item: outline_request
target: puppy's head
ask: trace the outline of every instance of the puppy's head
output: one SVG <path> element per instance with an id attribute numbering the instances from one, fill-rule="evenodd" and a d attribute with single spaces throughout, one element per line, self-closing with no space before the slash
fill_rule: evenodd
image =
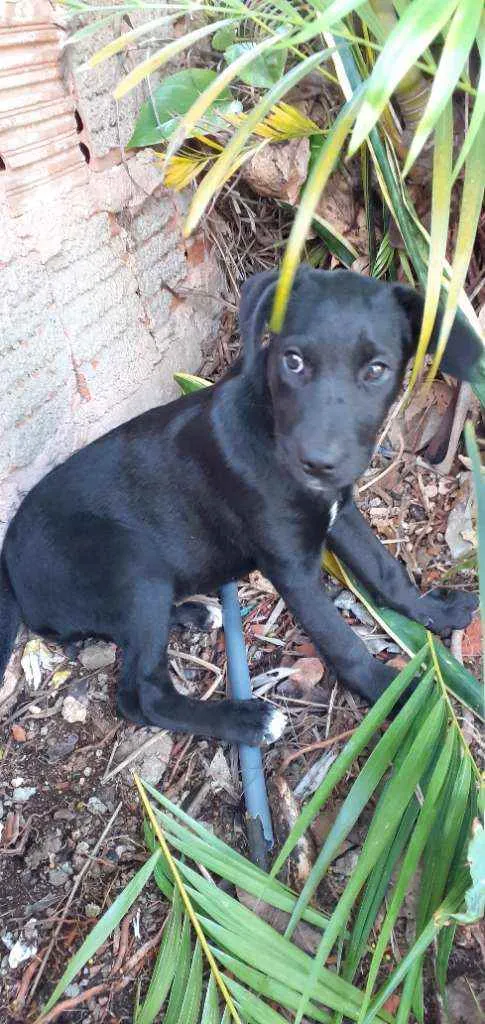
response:
<path id="1" fill-rule="evenodd" d="M 330 493 L 354 483 L 365 469 L 371 457 L 378 430 L 399 388 L 407 361 L 416 349 L 423 312 L 423 298 L 411 288 L 398 284 L 387 284 L 347 271 L 322 272 L 303 266 L 297 272 L 282 332 L 272 335 L 267 352 L 266 371 L 272 404 L 278 453 L 290 473 L 307 489 Z M 271 271 L 251 277 L 243 288 L 240 313 L 240 326 L 244 347 L 243 373 L 251 373 L 260 339 L 270 312 L 279 271 Z M 442 370 L 466 380 L 483 351 L 482 342 L 461 317 L 456 317 L 442 363 Z M 430 347 L 436 344 L 439 327 L 436 326 Z"/>

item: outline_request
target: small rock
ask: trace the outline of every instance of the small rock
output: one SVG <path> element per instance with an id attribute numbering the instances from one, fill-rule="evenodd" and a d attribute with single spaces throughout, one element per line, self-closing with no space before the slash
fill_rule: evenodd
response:
<path id="1" fill-rule="evenodd" d="M 86 669 L 90 671 L 94 671 L 114 664 L 116 657 L 116 644 L 100 641 L 84 647 L 79 656 L 79 660 Z"/>
<path id="2" fill-rule="evenodd" d="M 96 797 L 90 797 L 87 803 L 87 808 L 90 813 L 103 815 L 103 814 L 107 813 L 108 809 L 104 803 Z"/>
<path id="3" fill-rule="evenodd" d="M 19 938 L 12 947 L 9 954 L 8 960 L 10 968 L 14 970 L 22 963 L 27 960 L 32 958 L 37 952 L 37 944 L 29 944 Z"/>
<path id="4" fill-rule="evenodd" d="M 49 880 L 51 885 L 55 887 L 59 887 L 64 885 L 69 880 L 69 876 L 63 869 L 59 868 L 60 869 L 53 869 L 49 871 Z"/>
<path id="5" fill-rule="evenodd" d="M 117 751 L 116 763 L 120 763 L 144 744 L 148 738 L 153 738 L 153 744 L 143 751 L 135 762 L 137 771 L 142 778 L 154 785 L 158 783 L 163 776 L 170 758 L 173 742 L 172 738 L 162 732 L 155 738 L 153 732 L 148 729 L 138 729 L 121 744 Z M 133 763 L 127 767 L 127 775 L 131 778 L 130 773 L 133 767 Z"/>
<path id="6" fill-rule="evenodd" d="M 24 728 L 18 724 L 14 724 L 11 731 L 13 740 L 17 742 L 21 743 L 25 742 L 26 738 L 26 732 Z"/>
<path id="7" fill-rule="evenodd" d="M 11 785 L 13 788 L 23 786 L 25 781 L 24 778 L 19 776 L 20 777 L 15 777 L 11 779 Z"/>
<path id="8" fill-rule="evenodd" d="M 46 837 L 43 843 L 43 849 L 46 859 L 51 855 L 57 854 L 62 849 L 63 843 L 61 837 L 54 833 L 49 833 Z"/>
<path id="9" fill-rule="evenodd" d="M 71 983 L 65 987 L 64 992 L 65 996 L 69 998 L 74 998 L 78 996 L 81 991 L 80 986 L 76 983 Z"/>
<path id="10" fill-rule="evenodd" d="M 62 711 L 62 716 L 67 722 L 71 723 L 79 722 L 83 723 L 86 721 L 87 713 L 87 707 L 71 695 L 67 695 L 63 702 Z"/>
<path id="11" fill-rule="evenodd" d="M 36 917 L 31 917 L 27 922 L 23 930 L 24 938 L 28 941 L 32 943 L 38 940 L 37 921 Z"/>
<path id="12" fill-rule="evenodd" d="M 65 820 L 68 821 L 73 821 L 75 818 L 75 813 L 67 808 L 62 808 L 54 812 L 53 816 L 54 820 L 59 821 Z"/>
<path id="13" fill-rule="evenodd" d="M 78 855 L 87 856 L 89 853 L 89 843 L 83 840 L 78 842 L 76 846 L 75 851 Z"/>
<path id="14" fill-rule="evenodd" d="M 94 903 L 87 903 L 85 907 L 85 913 L 88 918 L 97 918 L 101 912 L 101 907 Z"/>
<path id="15" fill-rule="evenodd" d="M 341 856 L 334 862 L 333 867 L 334 872 L 346 876 L 351 876 L 355 870 L 359 857 L 359 851 L 355 850 L 351 850 L 348 852 Z"/>
<path id="16" fill-rule="evenodd" d="M 13 798 L 14 802 L 24 802 L 28 801 L 31 797 L 35 795 L 37 791 L 36 787 L 25 787 L 19 786 L 14 789 L 13 794 Z"/>
<path id="17" fill-rule="evenodd" d="M 483 1024 L 485 1009 L 485 988 L 479 989 L 479 983 L 470 983 L 465 976 L 459 976 L 446 987 L 446 991 L 450 1022 L 454 1024 Z"/>
<path id="18" fill-rule="evenodd" d="M 474 531 L 472 517 L 472 507 L 471 500 L 458 502 L 450 512 L 445 535 L 445 539 L 454 560 L 458 560 L 463 558 L 473 552 L 476 542 L 476 537 Z"/>
<path id="19" fill-rule="evenodd" d="M 46 750 L 48 759 L 50 763 L 55 763 L 65 758 L 72 753 L 79 741 L 78 734 L 69 732 L 58 738 L 54 738 L 47 741 Z M 70 699 L 66 696 L 66 700 Z"/>
<path id="20" fill-rule="evenodd" d="M 25 862 L 31 871 L 36 870 L 39 866 L 45 859 L 45 853 L 42 849 L 38 848 L 34 848 L 26 854 L 25 858 Z"/>
<path id="21" fill-rule="evenodd" d="M 14 944 L 14 938 L 11 932 L 5 931 L 1 937 L 1 941 L 8 950 L 11 950 Z"/>

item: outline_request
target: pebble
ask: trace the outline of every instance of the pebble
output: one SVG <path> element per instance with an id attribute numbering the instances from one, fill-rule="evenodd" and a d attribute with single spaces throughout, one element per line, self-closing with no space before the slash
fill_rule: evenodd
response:
<path id="1" fill-rule="evenodd" d="M 164 774 L 171 755 L 173 741 L 171 737 L 161 732 L 159 736 L 154 740 L 151 746 L 140 751 L 140 755 L 136 762 L 136 770 L 142 778 L 154 785 L 160 781 Z M 135 753 L 138 747 L 142 747 L 147 739 L 152 739 L 154 734 L 150 729 L 139 729 L 130 736 L 118 747 L 116 759 L 116 763 L 120 763 L 126 758 Z M 130 774 L 133 764 L 126 769 L 126 777 L 131 778 Z"/>
<path id="2" fill-rule="evenodd" d="M 37 944 L 29 944 L 20 939 L 15 942 L 10 951 L 8 959 L 9 965 L 12 970 L 16 969 L 20 964 L 27 960 L 32 958 L 37 952 Z"/>
<path id="3" fill-rule="evenodd" d="M 37 791 L 36 787 L 25 787 L 19 786 L 14 789 L 13 794 L 13 799 L 15 803 L 24 802 L 28 801 L 31 797 L 35 795 Z"/>
<path id="4" fill-rule="evenodd" d="M 470 984 L 465 976 L 459 976 L 446 987 L 447 1000 L 449 1009 L 449 1019 L 455 1024 L 483 1024 L 483 1012 L 485 1005 L 485 986 L 481 985 L 479 981 Z"/>
<path id="5" fill-rule="evenodd" d="M 79 985 L 76 983 L 68 984 L 64 990 L 64 995 L 69 998 L 74 998 L 79 995 L 81 990 Z"/>
<path id="6" fill-rule="evenodd" d="M 62 711 L 62 717 L 71 724 L 77 722 L 83 723 L 86 721 L 87 713 L 87 706 L 79 701 L 71 695 L 67 695 L 63 702 Z"/>
<path id="7" fill-rule="evenodd" d="M 87 803 L 87 807 L 88 811 L 94 814 L 98 814 L 102 815 L 107 813 L 108 809 L 104 803 L 96 797 L 94 796 L 90 797 Z"/>
<path id="8" fill-rule="evenodd" d="M 94 671 L 114 664 L 116 657 L 116 647 L 114 644 L 101 641 L 84 647 L 79 656 L 79 660 L 86 669 L 90 671 Z"/>
<path id="9" fill-rule="evenodd" d="M 56 737 L 47 741 L 46 748 L 47 757 L 50 763 L 55 763 L 67 757 L 72 753 L 79 741 L 78 733 L 68 732 L 61 737 Z"/>
<path id="10" fill-rule="evenodd" d="M 68 874 L 63 869 L 59 868 L 60 869 L 53 869 L 49 871 L 49 880 L 51 885 L 55 887 L 59 887 L 64 885 L 69 879 Z"/>
<path id="11" fill-rule="evenodd" d="M 97 918 L 101 912 L 101 907 L 94 903 L 87 903 L 85 907 L 85 913 L 88 918 Z"/>
<path id="12" fill-rule="evenodd" d="M 76 853 L 83 856 L 87 856 L 89 852 L 89 843 L 83 840 L 82 840 L 77 843 L 75 850 Z"/>

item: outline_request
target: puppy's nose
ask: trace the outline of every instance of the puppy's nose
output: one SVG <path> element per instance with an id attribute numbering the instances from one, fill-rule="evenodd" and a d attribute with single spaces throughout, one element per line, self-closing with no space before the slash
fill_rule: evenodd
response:
<path id="1" fill-rule="evenodd" d="M 305 472 L 314 477 L 324 477 L 333 475 L 341 462 L 342 454 L 338 446 L 330 443 L 324 449 L 318 450 L 314 449 L 304 450 L 300 450 L 300 458 L 302 466 Z"/>

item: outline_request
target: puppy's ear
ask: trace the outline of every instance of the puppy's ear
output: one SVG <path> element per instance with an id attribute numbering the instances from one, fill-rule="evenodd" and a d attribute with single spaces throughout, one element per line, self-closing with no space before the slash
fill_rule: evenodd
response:
<path id="1" fill-rule="evenodd" d="M 448 340 L 444 354 L 440 365 L 442 370 L 460 380 L 470 380 L 480 360 L 485 354 L 485 347 L 479 336 L 469 324 L 462 312 L 458 309 Z M 411 339 L 410 344 L 409 357 L 415 352 L 419 338 L 424 308 L 424 297 L 408 286 L 397 284 L 392 286 L 394 295 L 405 314 L 409 323 Z M 428 348 L 429 352 L 434 352 L 438 341 L 442 317 L 442 313 L 438 312 Z"/>
<path id="2" fill-rule="evenodd" d="M 243 365 L 246 369 L 252 364 L 260 340 L 265 328 L 269 313 L 271 301 L 273 297 L 279 272 L 277 269 L 256 274 L 250 277 L 242 286 L 239 314 L 239 327 L 244 349 Z"/>

